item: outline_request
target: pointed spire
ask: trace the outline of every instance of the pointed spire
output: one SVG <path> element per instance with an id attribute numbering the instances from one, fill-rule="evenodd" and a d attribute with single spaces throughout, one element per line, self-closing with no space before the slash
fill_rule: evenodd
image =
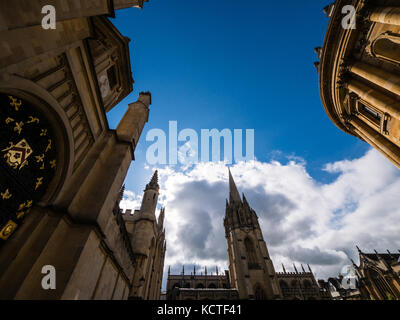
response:
<path id="1" fill-rule="evenodd" d="M 283 272 L 286 274 L 286 270 L 284 264 L 282 263 Z"/>
<path id="2" fill-rule="evenodd" d="M 194 264 L 193 275 L 196 275 L 196 266 Z"/>
<path id="3" fill-rule="evenodd" d="M 216 275 L 218 275 L 219 274 L 218 267 L 217 265 L 216 267 Z"/>
<path id="4" fill-rule="evenodd" d="M 312 271 L 309 264 L 307 264 L 308 268 L 310 273 L 312 273 Z"/>
<path id="5" fill-rule="evenodd" d="M 165 207 L 162 207 L 160 211 L 160 214 L 158 219 L 158 223 L 159 229 L 162 229 L 163 227 L 165 216 Z"/>
<path id="6" fill-rule="evenodd" d="M 170 276 L 170 267 L 169 265 L 168 272 L 168 276 Z"/>
<path id="7" fill-rule="evenodd" d="M 305 273 L 306 272 L 302 264 L 301 265 L 302 271 Z"/>
<path id="8" fill-rule="evenodd" d="M 293 262 L 294 269 L 297 274 L 298 272 L 298 271 L 294 263 Z"/>
<path id="9" fill-rule="evenodd" d="M 239 193 L 233 178 L 231 172 L 229 168 L 228 167 L 229 175 L 229 201 L 230 203 L 235 202 L 241 202 L 240 194 Z"/>
<path id="10" fill-rule="evenodd" d="M 182 267 L 182 274 L 183 276 L 185 272 L 184 269 L 184 264 Z"/>
<path id="11" fill-rule="evenodd" d="M 356 246 L 357 249 L 359 253 L 363 253 L 362 252 L 358 246 Z"/>
<path id="12" fill-rule="evenodd" d="M 205 266 L 205 275 L 207 275 L 207 266 Z"/>
<path id="13" fill-rule="evenodd" d="M 153 175 L 150 182 L 146 185 L 146 187 L 145 191 L 151 189 L 159 191 L 158 178 L 158 170 L 156 170 Z"/>

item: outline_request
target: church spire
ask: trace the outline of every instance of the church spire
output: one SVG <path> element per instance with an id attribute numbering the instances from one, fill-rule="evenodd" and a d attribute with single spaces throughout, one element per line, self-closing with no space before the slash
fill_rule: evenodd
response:
<path id="1" fill-rule="evenodd" d="M 235 202 L 241 202 L 240 194 L 239 193 L 233 178 L 231 172 L 229 168 L 228 167 L 229 175 L 229 201 L 230 203 Z"/>
<path id="2" fill-rule="evenodd" d="M 151 189 L 159 191 L 158 178 L 158 170 L 156 170 L 153 175 L 151 180 L 146 186 L 146 187 L 145 191 Z"/>

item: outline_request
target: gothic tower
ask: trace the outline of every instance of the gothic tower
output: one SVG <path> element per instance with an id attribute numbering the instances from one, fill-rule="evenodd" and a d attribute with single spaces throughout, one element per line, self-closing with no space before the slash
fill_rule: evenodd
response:
<path id="1" fill-rule="evenodd" d="M 229 169 L 229 202 L 226 200 L 226 212 L 224 220 L 225 232 L 228 250 L 231 287 L 236 288 L 239 292 L 240 299 L 255 299 L 259 300 L 272 299 L 278 299 L 282 297 L 275 271 L 271 260 L 258 222 L 258 218 L 255 211 L 250 207 L 244 195 L 242 200 L 240 196 L 232 176 Z"/>
<path id="2" fill-rule="evenodd" d="M 156 170 L 151 180 L 146 186 L 143 197 L 140 210 L 136 210 L 132 217 L 126 222 L 128 231 L 131 235 L 131 239 L 132 249 L 135 256 L 136 265 L 132 291 L 130 297 L 132 299 L 158 299 L 161 285 L 162 272 L 164 261 L 166 244 L 165 243 L 165 235 L 163 223 L 165 212 L 163 207 L 157 222 L 155 213 L 159 194 L 158 175 Z"/>

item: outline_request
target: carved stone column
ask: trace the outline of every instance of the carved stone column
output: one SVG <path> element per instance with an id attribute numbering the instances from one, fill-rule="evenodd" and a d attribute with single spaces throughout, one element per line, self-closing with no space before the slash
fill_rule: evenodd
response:
<path id="1" fill-rule="evenodd" d="M 370 20 L 374 22 L 382 23 L 387 24 L 396 25 L 400 26 L 400 7 L 376 7 L 372 12 L 370 16 Z"/>
<path id="2" fill-rule="evenodd" d="M 362 62 L 356 62 L 350 69 L 350 71 L 371 82 L 400 96 L 400 77 L 384 70 Z"/>

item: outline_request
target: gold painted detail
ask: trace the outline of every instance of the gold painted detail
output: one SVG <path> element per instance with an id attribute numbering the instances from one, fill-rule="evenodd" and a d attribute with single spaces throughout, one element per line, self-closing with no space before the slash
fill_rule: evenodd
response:
<path id="1" fill-rule="evenodd" d="M 48 163 L 50 163 L 51 168 L 55 168 L 56 166 L 56 160 L 52 160 Z"/>
<path id="2" fill-rule="evenodd" d="M 46 153 L 51 149 L 52 144 L 52 140 L 50 139 L 48 139 L 48 144 L 45 150 L 45 154 Z"/>
<path id="3" fill-rule="evenodd" d="M 40 137 L 41 136 L 46 136 L 47 134 L 47 129 L 41 129 Z"/>
<path id="4" fill-rule="evenodd" d="M 37 117 L 29 116 L 29 118 L 30 120 L 26 122 L 26 124 L 30 124 L 36 122 L 38 125 L 40 121 Z"/>
<path id="5" fill-rule="evenodd" d="M 24 124 L 22 121 L 17 123 L 15 123 L 14 131 L 17 132 L 19 133 L 17 134 L 20 134 L 22 130 L 22 128 Z"/>
<path id="6" fill-rule="evenodd" d="M 35 156 L 36 160 L 37 163 L 41 163 L 41 165 L 40 169 L 43 170 L 45 168 L 44 159 L 45 155 L 43 154 L 41 155 Z"/>
<path id="7" fill-rule="evenodd" d="M 15 121 L 13 118 L 9 117 L 5 119 L 5 123 L 8 124 Z"/>
<path id="8" fill-rule="evenodd" d="M 22 101 L 17 99 L 12 96 L 8 96 L 10 100 L 10 106 L 14 107 L 16 111 L 19 111 L 20 106 L 21 108 L 22 102 Z"/>
<path id="9" fill-rule="evenodd" d="M 5 226 L 0 230 L 0 239 L 7 240 L 12 233 L 14 232 L 17 227 L 17 225 L 14 221 L 10 220 L 9 220 Z"/>
<path id="10" fill-rule="evenodd" d="M 7 189 L 2 193 L 0 193 L 1 196 L 3 200 L 7 200 L 11 198 L 12 196 L 12 195 L 9 191 L 9 189 Z"/>
<path id="11" fill-rule="evenodd" d="M 41 178 L 37 178 L 36 185 L 35 184 L 35 189 L 36 191 L 39 187 L 39 186 L 43 184 L 43 177 L 39 177 Z"/>
<path id="12" fill-rule="evenodd" d="M 7 164 L 8 164 L 14 169 L 20 169 L 26 165 L 28 157 L 32 154 L 32 150 L 29 145 L 25 139 L 20 140 L 15 146 L 12 142 L 10 142 L 10 146 L 2 150 L 3 152 L 7 152 L 3 155 L 7 160 Z"/>

